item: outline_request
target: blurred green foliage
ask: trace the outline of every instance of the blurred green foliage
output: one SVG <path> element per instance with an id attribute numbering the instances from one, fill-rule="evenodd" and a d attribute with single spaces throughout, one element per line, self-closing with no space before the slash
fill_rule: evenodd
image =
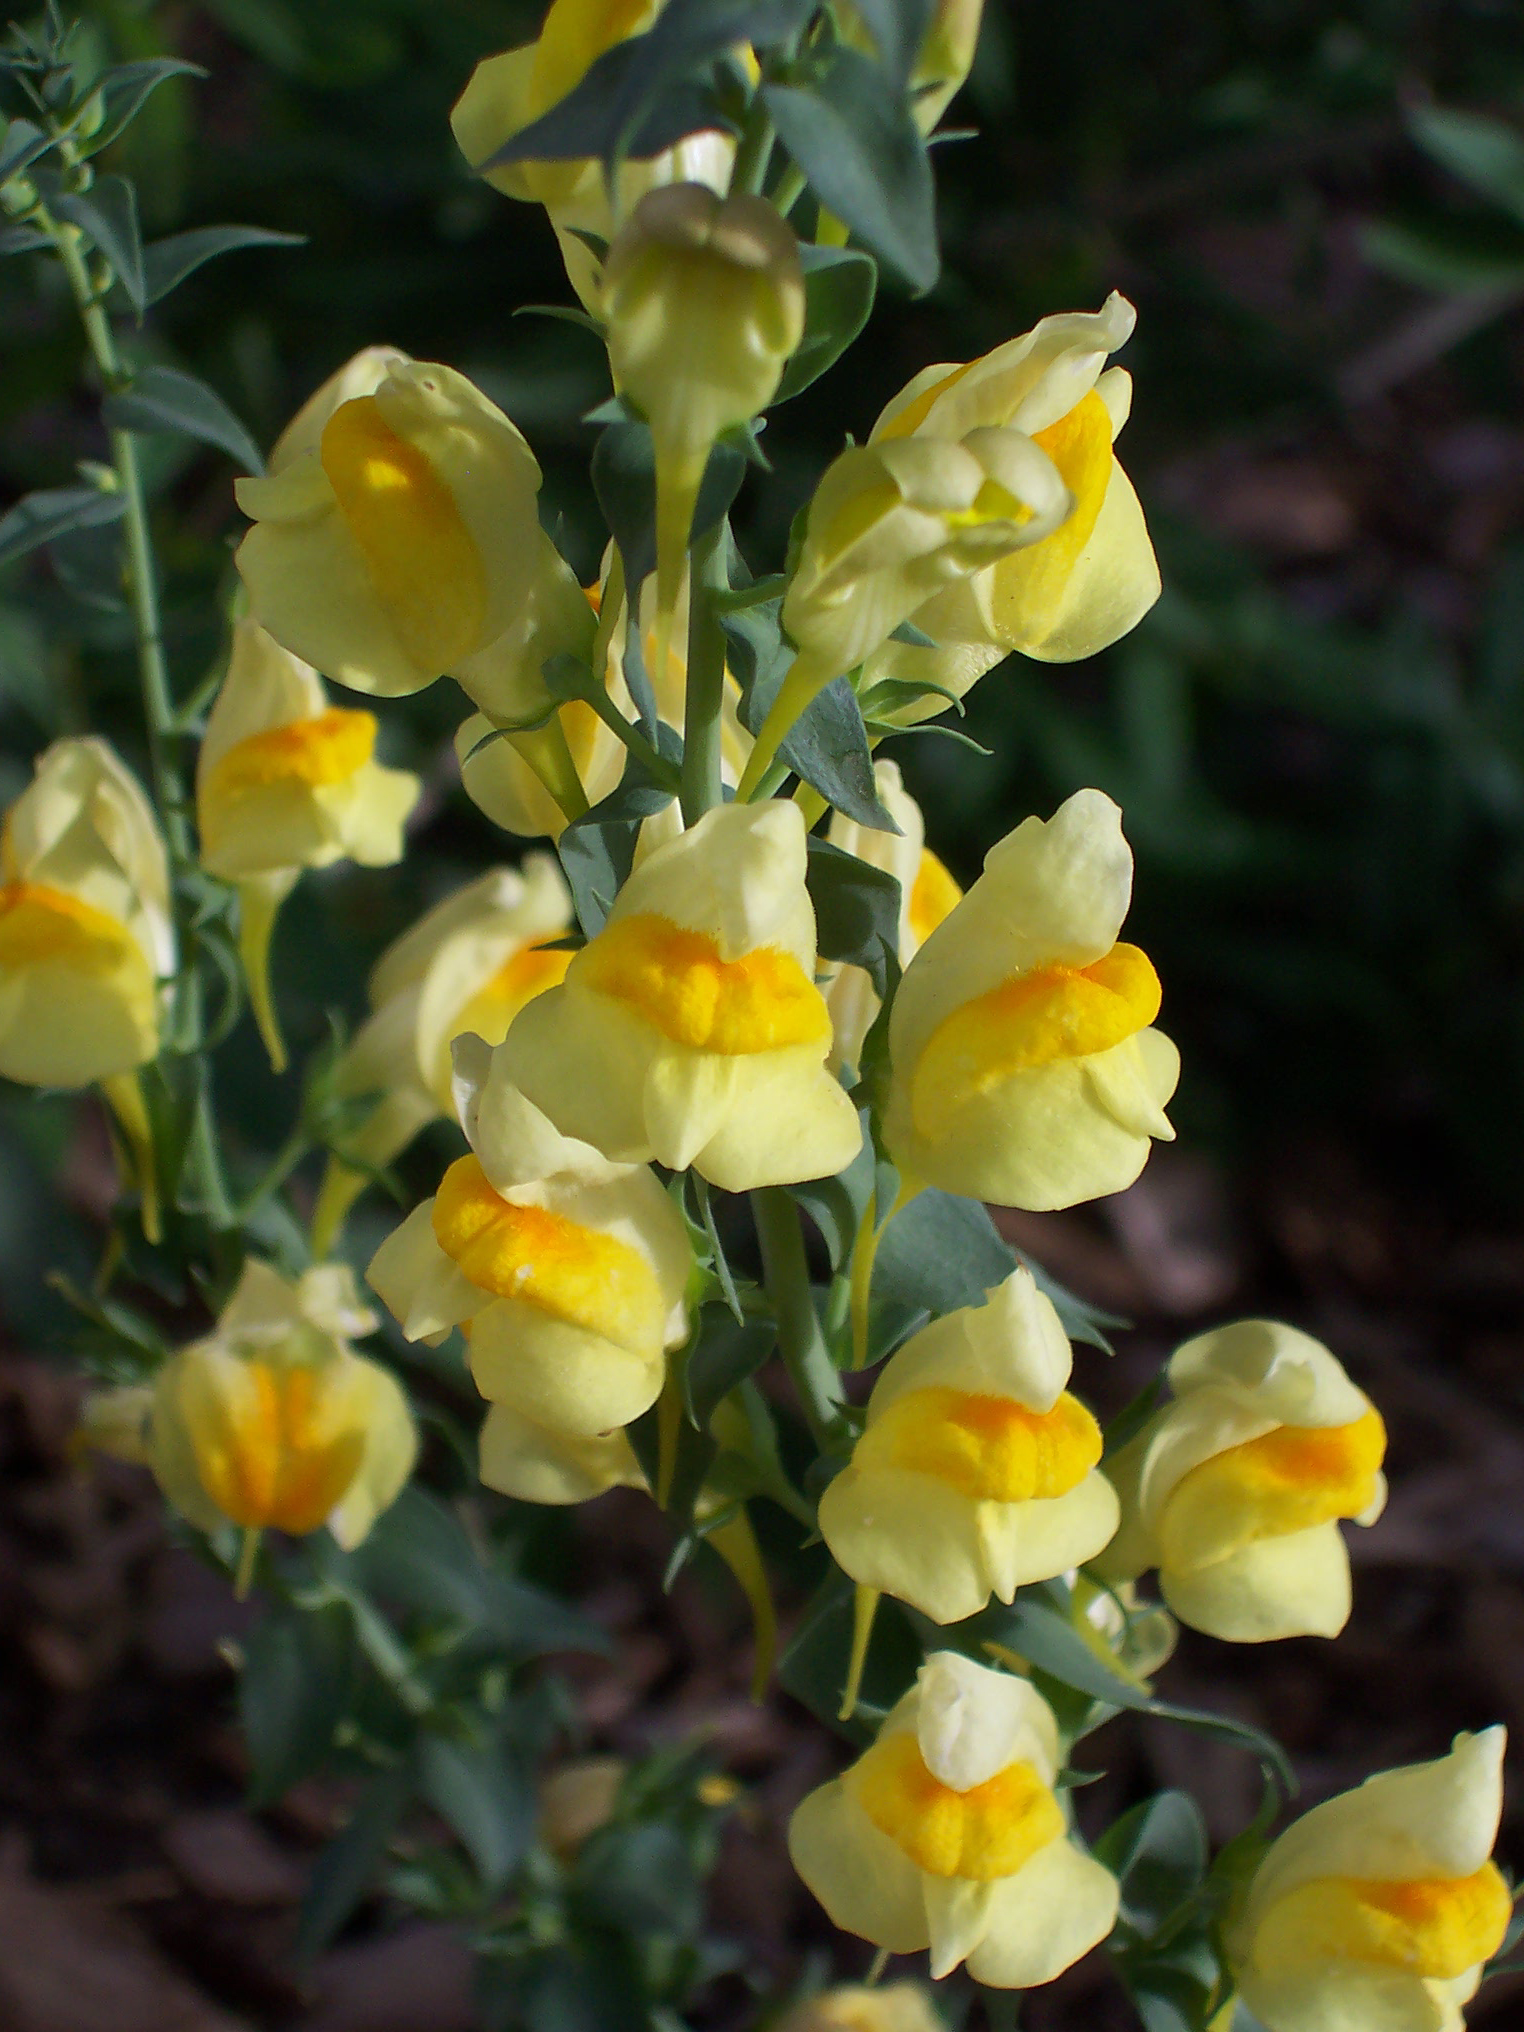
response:
<path id="1" fill-rule="evenodd" d="M 988 0 L 981 54 L 961 106 L 977 135 L 938 148 L 946 273 L 927 299 L 883 293 L 849 375 L 828 376 L 793 403 L 741 501 L 737 528 L 755 569 L 777 563 L 790 519 L 826 459 L 929 360 L 970 358 L 1055 308 L 1092 307 L 1115 285 L 1139 303 L 1136 414 L 1123 445 L 1158 533 L 1167 589 L 1158 611 L 1119 651 L 1077 670 L 1014 662 L 980 684 L 967 724 L 1000 732 L 998 761 L 931 737 L 896 744 L 937 839 L 965 879 L 999 831 L 1086 781 L 1120 797 L 1139 859 L 1136 929 L 1166 979 L 1166 1020 L 1187 1051 L 1180 1120 L 1248 1159 L 1299 1119 L 1348 1128 L 1415 1170 L 1438 1149 L 1452 1179 L 1513 1199 L 1524 1120 L 1524 557 L 1502 542 L 1503 516 L 1466 548 L 1417 448 L 1426 431 L 1482 429 L 1518 461 L 1518 319 L 1503 313 L 1411 342 L 1403 376 L 1358 399 L 1357 366 L 1433 309 L 1426 294 L 1364 258 L 1375 228 L 1410 219 L 1462 241 L 1483 199 L 1412 141 L 1413 110 L 1433 100 L 1524 126 L 1524 25 L 1512 0 L 1351 0 L 1351 4 Z M 521 424 L 546 468 L 545 513 L 585 577 L 597 566 L 582 416 L 607 390 L 595 338 L 521 309 L 570 297 L 545 221 L 469 177 L 450 139 L 447 116 L 475 61 L 534 32 L 534 0 L 83 0 L 84 36 L 97 61 L 177 53 L 209 73 L 163 86 L 115 154 L 139 185 L 151 235 L 232 220 L 306 235 L 304 249 L 238 252 L 196 274 L 140 333 L 139 357 L 193 368 L 268 445 L 300 398 L 360 345 L 384 340 L 466 370 Z M 384 711 L 384 748 L 428 779 L 412 854 L 401 870 L 309 876 L 283 916 L 275 970 L 297 1052 L 319 1042 L 330 1008 L 354 1020 L 368 961 L 418 910 L 493 857 L 517 854 L 458 793 L 448 741 L 465 706 L 444 684 Z M 141 753 L 125 617 L 105 594 L 81 608 L 36 559 L 0 578 L 0 798 L 15 794 L 40 743 L 89 722 Z M 9 491 L 63 482 L 100 447 L 70 310 L 47 262 L 0 260 L 0 478 Z M 167 574 L 169 651 L 183 696 L 218 657 L 238 520 L 225 458 L 165 437 L 147 440 Z M 13 1093 L 0 1106 L 0 1278 L 19 1326 L 42 1329 L 38 1235 L 70 1256 L 40 1182 L 64 1161 L 73 1106 Z M 1321 551 L 1273 539 L 1246 550 L 1213 527 L 1215 477 L 1268 455 L 1357 470 L 1353 534 Z M 246 1025 L 223 1087 L 234 1165 L 256 1166 L 285 1113 Z M 426 1137 L 409 1162 L 425 1180 L 440 1148 Z"/>

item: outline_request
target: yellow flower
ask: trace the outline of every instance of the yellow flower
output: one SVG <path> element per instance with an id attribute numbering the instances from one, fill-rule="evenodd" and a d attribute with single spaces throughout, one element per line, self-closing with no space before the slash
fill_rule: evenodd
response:
<path id="1" fill-rule="evenodd" d="M 646 191 L 672 182 L 695 181 L 723 191 L 735 153 L 732 138 L 719 132 L 697 132 L 650 160 L 629 160 L 620 166 L 612 204 L 601 164 L 592 160 L 520 162 L 492 168 L 483 166 L 519 132 L 567 95 L 580 81 L 595 59 L 618 43 L 649 29 L 661 10 L 662 0 L 554 0 L 536 41 L 479 62 L 450 119 L 460 152 L 493 186 L 514 199 L 542 203 L 555 230 L 570 281 L 588 310 L 599 310 L 599 261 L 578 233 L 611 240 L 619 221 Z"/>
<path id="2" fill-rule="evenodd" d="M 1071 508 L 1071 497 L 1052 459 L 1020 430 L 979 427 L 960 439 L 908 436 L 846 450 L 828 467 L 811 501 L 797 563 L 781 608 L 784 629 L 799 651 L 762 728 L 741 785 L 741 796 L 752 795 L 794 721 L 828 682 L 860 665 L 935 594 L 1059 528 Z"/>
<path id="3" fill-rule="evenodd" d="M 196 789 L 202 863 L 209 871 L 237 884 L 240 891 L 240 947 L 254 1011 L 276 1071 L 287 1061 L 269 987 L 269 953 L 276 915 L 303 867 L 323 867 L 343 857 L 368 866 L 391 865 L 403 856 L 403 826 L 422 789 L 418 777 L 374 761 L 377 721 L 372 713 L 331 706 L 320 677 L 251 620 L 236 622 L 229 667 L 210 715 L 198 760 Z"/>
<path id="4" fill-rule="evenodd" d="M 1272 1321 L 1246 1320 L 1193 1339 L 1174 1354 L 1167 1370 L 1175 1398 L 1106 1468 L 1123 1499 L 1124 1527 L 1095 1566 L 1109 1576 L 1131 1578 L 1157 1565 L 1164 1599 L 1181 1621 L 1229 1641 L 1254 1642 L 1296 1635 L 1337 1635 L 1349 1617 L 1351 1599 L 1350 1567 L 1338 1520 L 1373 1523 L 1383 1507 L 1385 1431 L 1377 1411 L 1322 1344 L 1295 1329 Z"/>
<path id="5" fill-rule="evenodd" d="M 366 1183 L 366 1170 L 387 1166 L 429 1121 L 453 1114 L 451 1049 L 455 1039 L 471 1033 L 497 1045 L 528 999 L 561 981 L 572 954 L 546 946 L 569 928 L 572 904 L 557 863 L 546 854 L 531 854 L 520 871 L 505 867 L 490 870 L 434 906 L 385 950 L 368 982 L 371 1014 L 357 1032 L 335 1071 L 335 1093 L 344 1098 L 376 1097 L 369 1115 L 343 1143 L 344 1158 L 331 1161 L 314 1224 L 314 1253 L 325 1254 L 342 1219 Z"/>
<path id="6" fill-rule="evenodd" d="M 1510 1921 L 1513 1897 L 1491 1857 L 1501 1810 L 1505 1729 L 1497 1727 L 1458 1736 L 1446 1757 L 1382 1772 L 1305 1813 L 1273 1843 L 1253 1878 L 1227 1940 L 1244 2003 L 1268 2032 L 1462 2032 L 1463 2006 L 1477 1989 L 1482 1965 L 1499 1949 Z"/>
<path id="7" fill-rule="evenodd" d="M 551 1772 L 540 1788 L 539 1838 L 564 1862 L 571 1859 L 591 1835 L 612 1819 L 630 1766 L 623 1759 L 609 1756 L 572 1759 Z"/>
<path id="8" fill-rule="evenodd" d="M 809 1795 L 793 1816 L 788 1842 L 795 1867 L 837 1926 L 899 1954 L 931 1948 L 930 1974 L 939 1981 L 964 1961 L 975 1981 L 996 1988 L 1025 1988 L 1049 1982 L 1104 1938 L 1114 1923 L 1119 1895 L 1114 1877 L 1067 1838 L 1066 1813 L 1053 1789 L 1060 1763 L 1059 1731 L 1051 1709 L 1027 1680 L 974 1664 L 959 1654 L 939 1651 L 926 1659 L 915 1685 L 890 1713 L 875 1744 L 838 1779 Z"/>
<path id="9" fill-rule="evenodd" d="M 1130 901 L 1132 864 L 1116 805 L 1099 791 L 1075 793 L 1049 822 L 1029 817 L 987 855 L 983 874 L 912 961 L 896 995 L 889 1035 L 893 1074 L 885 1132 L 898 1165 L 919 1182 L 1011 1206 L 1050 1210 L 1123 1189 L 1139 1176 L 1153 1138 L 1173 1136 L 1163 1109 L 1178 1079 L 1178 1052 L 1152 1024 L 1161 1000 L 1157 975 L 1141 950 L 1116 941 Z"/>
<path id="10" fill-rule="evenodd" d="M 830 843 L 897 878 L 902 892 L 897 956 L 904 967 L 915 953 L 961 898 L 962 891 L 937 856 L 924 843 L 924 818 L 917 803 L 904 789 L 898 765 L 885 759 L 874 764 L 877 798 L 900 828 L 898 835 L 868 828 L 834 812 L 828 834 Z M 870 977 L 863 968 L 843 964 L 822 969 L 824 990 L 833 1025 L 832 1068 L 858 1066 L 863 1041 L 881 1006 Z"/>
<path id="11" fill-rule="evenodd" d="M 910 75 L 913 114 L 921 133 L 929 135 L 970 72 L 978 41 L 984 0 L 937 0 Z M 853 0 L 842 0 L 838 7 L 838 22 L 844 40 L 872 55 L 878 49 L 875 39 Z"/>
<path id="12" fill-rule="evenodd" d="M 404 1486 L 416 1456 L 416 1433 L 406 1397 L 390 1371 L 351 1350 L 348 1337 L 373 1331 L 375 1316 L 359 1306 L 348 1267 L 323 1266 L 292 1282 L 252 1258 L 211 1336 L 182 1350 L 164 1366 L 154 1384 L 149 1460 L 167 1497 L 191 1522 L 208 1531 L 227 1521 L 253 1533 L 268 1528 L 303 1536 L 326 1525 L 345 1549 L 358 1545 Z"/>
<path id="13" fill-rule="evenodd" d="M 161 981 L 175 969 L 165 850 L 151 809 L 136 781 L 105 741 L 87 738 L 57 741 L 37 759 L 33 781 L 6 813 L 0 837 L 0 1075 L 26 1084 L 72 1088 L 117 1079 L 156 1057 L 160 1039 Z"/>
<path id="14" fill-rule="evenodd" d="M 655 453 L 658 662 L 665 658 L 697 496 L 711 448 L 723 430 L 748 421 L 773 398 L 786 360 L 799 344 L 804 325 L 805 293 L 797 240 L 788 222 L 764 198 L 744 194 L 721 198 L 701 183 L 682 183 L 646 194 L 611 245 L 604 268 L 603 297 L 610 363 L 615 386 L 650 423 Z"/>
<path id="15" fill-rule="evenodd" d="M 284 647 L 340 682 L 366 692 L 395 696 L 418 690 L 445 673 L 485 683 L 501 659 L 512 661 L 532 592 L 545 575 L 548 543 L 536 519 L 539 467 L 518 430 L 467 379 L 449 368 L 371 349 L 317 394 L 274 448 L 267 476 L 237 481 L 238 502 L 253 521 L 236 554 L 253 615 Z"/>
<path id="16" fill-rule="evenodd" d="M 922 1986 L 909 1982 L 897 1982 L 871 1988 L 859 1985 L 845 1985 L 822 1991 L 795 2007 L 775 2026 L 775 2032 L 945 2032 L 944 2024 Z"/>
<path id="17" fill-rule="evenodd" d="M 973 363 L 926 368 L 887 406 L 869 439 L 877 447 L 910 439 L 957 440 L 976 427 L 1005 426 L 1027 433 L 1055 464 L 1074 506 L 1061 527 L 995 563 L 964 591 L 943 594 L 912 617 L 937 650 L 887 643 L 866 675 L 913 681 L 923 675 L 961 695 L 977 677 L 1013 649 L 1043 661 L 1067 662 L 1094 654 L 1133 628 L 1159 595 L 1159 574 L 1140 504 L 1111 447 L 1131 407 L 1131 377 L 1119 367 L 1103 371 L 1105 359 L 1128 339 L 1136 321 L 1132 305 L 1113 293 L 1100 313 L 1055 315 Z"/>
<path id="18" fill-rule="evenodd" d="M 583 1139 L 617 1161 L 695 1168 L 712 1183 L 731 1191 L 833 1175 L 851 1161 L 862 1141 L 856 1110 L 824 1066 L 831 1040 L 830 1018 L 814 980 L 817 931 L 805 883 L 805 827 L 797 805 L 774 801 L 713 809 L 685 833 L 652 851 L 621 890 L 604 929 L 574 958 L 563 985 L 530 1005 L 516 1020 L 502 1049 L 510 1076 L 565 1134 Z"/>
<path id="19" fill-rule="evenodd" d="M 1119 1521 L 1116 1494 L 1098 1468 L 1102 1443 L 1096 1420 L 1067 1390 L 1073 1355 L 1055 1310 L 1023 1267 L 974 1307 L 961 1308 L 915 1334 L 884 1367 L 869 1402 L 866 1427 L 845 1470 L 826 1487 L 819 1508 L 820 1531 L 838 1564 L 859 1584 L 904 1600 L 939 1624 L 961 1621 L 986 1606 L 992 1593 L 1008 1604 L 1019 1586 L 1053 1577 L 1092 1558 L 1111 1538 Z"/>
<path id="20" fill-rule="evenodd" d="M 504 1402 L 491 1403 L 479 1435 L 479 1474 L 484 1485 L 522 1501 L 559 1507 L 591 1500 L 615 1487 L 646 1488 L 646 1480 L 623 1428 L 592 1434 L 571 1433 L 527 1417 Z"/>
<path id="21" fill-rule="evenodd" d="M 465 790 L 483 813 L 506 831 L 521 836 L 559 838 L 567 817 L 522 749 L 522 743 L 494 734 L 494 720 L 482 712 L 472 715 L 457 732 L 455 744 Z M 594 806 L 618 788 L 628 756 L 625 747 L 589 704 L 576 699 L 559 708 L 556 717 L 586 802 Z M 644 663 L 661 720 L 681 734 L 685 721 L 687 608 L 687 581 L 680 589 L 667 656 L 658 660 L 654 584 L 648 579 L 642 597 Z M 598 590 L 580 596 L 599 617 L 593 656 L 593 671 L 601 673 L 612 704 L 629 720 L 637 716 L 623 673 L 627 604 L 622 590 L 615 600 L 607 599 L 611 546 Z M 723 781 L 732 786 L 738 781 L 752 743 L 739 718 L 740 686 L 726 670 L 721 732 Z"/>
<path id="22" fill-rule="evenodd" d="M 564 1136 L 510 1083 L 503 1055 L 468 1037 L 455 1046 L 461 1115 L 473 1153 L 450 1166 L 434 1199 L 423 1203 L 381 1247 L 369 1269 L 370 1280 L 410 1339 L 440 1339 L 456 1324 L 469 1326 L 471 1371 L 484 1398 L 516 1415 L 484 1443 L 483 1469 L 524 1486 L 526 1427 L 550 1428 L 552 1438 L 593 1439 L 637 1418 L 657 1399 L 665 1376 L 665 1353 L 687 1334 L 686 1287 L 692 1259 L 682 1221 L 652 1172 L 641 1165 L 611 1164 L 590 1146 Z M 591 1453 L 578 1462 L 561 1449 L 542 1463 L 543 1472 L 602 1474 Z"/>

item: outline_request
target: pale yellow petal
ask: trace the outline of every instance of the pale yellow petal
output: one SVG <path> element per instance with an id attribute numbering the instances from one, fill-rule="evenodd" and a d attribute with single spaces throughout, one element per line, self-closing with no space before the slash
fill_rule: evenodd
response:
<path id="1" fill-rule="evenodd" d="M 968 1973 L 977 1981 L 996 1988 L 1028 1988 L 1051 1981 L 1107 1937 L 1115 1922 L 1119 1897 L 1116 1879 L 1103 1866 L 1063 1839 L 1044 1847 L 1014 1875 L 997 1883 L 984 1939 L 967 1958 Z"/>
<path id="2" fill-rule="evenodd" d="M 798 1874 L 838 1927 L 897 1953 L 912 1953 L 929 1946 L 930 1934 L 921 1890 L 922 1874 L 895 1844 L 872 1823 L 838 1780 L 809 1794 L 793 1814 L 789 1830 L 789 1853 Z"/>
<path id="3" fill-rule="evenodd" d="M 1347 1623 L 1351 1606 L 1351 1580 L 1348 1553 L 1337 1523 L 1326 1523 L 1301 1531 L 1255 1541 L 1215 1563 L 1186 1572 L 1170 1566 L 1160 1570 L 1160 1587 L 1167 1605 L 1182 1622 L 1226 1641 L 1261 1642 L 1301 1635 L 1335 1637 Z"/>

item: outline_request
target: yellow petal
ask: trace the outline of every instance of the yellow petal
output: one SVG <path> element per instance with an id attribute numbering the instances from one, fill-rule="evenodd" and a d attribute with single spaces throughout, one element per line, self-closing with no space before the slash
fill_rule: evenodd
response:
<path id="1" fill-rule="evenodd" d="M 1165 1601 L 1179 1620 L 1228 1642 L 1262 1642 L 1300 1635 L 1335 1636 L 1345 1627 L 1352 1606 L 1349 1557 L 1336 1523 L 1324 1523 L 1299 1532 L 1252 1542 L 1209 1565 L 1184 1568 L 1161 1564 L 1160 1582 Z"/>
<path id="2" fill-rule="evenodd" d="M 646 1481 L 623 1430 L 581 1437 L 533 1422 L 506 1404 L 491 1404 L 479 1438 L 480 1474 L 485 1485 L 522 1501 L 560 1506 L 590 1500 L 616 1486 L 643 1487 Z"/>
<path id="3" fill-rule="evenodd" d="M 1012 1875 L 1038 1850 L 1063 1835 L 1064 1819 L 1050 1790 L 1028 1763 L 1016 1762 L 965 1792 L 945 1785 L 928 1770 L 914 1735 L 886 1732 L 841 1781 L 876 1827 L 890 1837 L 922 1872 L 938 1877 L 961 1877 L 983 1882 Z"/>
<path id="4" fill-rule="evenodd" d="M 972 1500 L 1011 1504 L 1063 1495 L 1082 1481 L 1100 1459 L 1102 1445 L 1099 1425 L 1077 1399 L 1065 1393 L 1050 1412 L 1035 1412 L 1009 1398 L 927 1387 L 899 1397 L 860 1439 L 854 1458 L 866 1472 L 880 1466 L 917 1472 L 942 1482 Z"/>
<path id="5" fill-rule="evenodd" d="M 996 1886 L 983 1939 L 967 1959 L 968 1972 L 976 1981 L 997 1988 L 1023 1989 L 1048 1983 L 1106 1938 L 1114 1926 L 1119 1899 L 1116 1879 L 1092 1857 L 1083 1854 L 1067 1840 L 1056 1840 L 1036 1853 L 1022 1869 Z"/>
<path id="6" fill-rule="evenodd" d="M 470 1365 L 477 1387 L 490 1402 L 504 1404 L 524 1418 L 578 1437 L 591 1437 L 628 1424 L 648 1410 L 660 1394 L 665 1371 L 660 1343 L 636 1349 L 513 1299 L 499 1299 L 478 1312 L 471 1322 Z"/>
<path id="7" fill-rule="evenodd" d="M 929 1932 L 921 1890 L 922 1874 L 896 1842 L 879 1830 L 839 1780 L 810 1793 L 793 1814 L 788 1834 L 789 1854 L 796 1870 L 836 1926 L 898 1953 L 913 1953 L 929 1945 Z"/>
<path id="8" fill-rule="evenodd" d="M 1190 1471 L 1175 1487 L 1161 1513 L 1158 1527 L 1163 1562 L 1178 1570 L 1206 1565 L 1252 1541 L 1308 1529 L 1325 1522 L 1357 1516 L 1368 1508 L 1375 1494 L 1387 1436 L 1379 1414 L 1372 1409 L 1351 1425 L 1311 1427 L 1287 1425 L 1222 1451 Z"/>
<path id="9" fill-rule="evenodd" d="M 141 945 L 128 926 L 75 895 L 39 883 L 12 882 L 0 887 L 0 1075 L 28 1084 L 76 1087 L 125 1073 L 155 1057 L 158 1049 L 158 988 Z"/>

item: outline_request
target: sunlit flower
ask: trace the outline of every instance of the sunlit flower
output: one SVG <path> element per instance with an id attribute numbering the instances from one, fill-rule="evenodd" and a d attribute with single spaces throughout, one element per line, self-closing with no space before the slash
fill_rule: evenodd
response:
<path id="1" fill-rule="evenodd" d="M 679 837 L 651 851 L 620 892 L 603 930 L 574 958 L 563 985 L 530 1005 L 514 1024 L 502 1049 L 510 1076 L 565 1134 L 592 1144 L 617 1161 L 694 1168 L 713 1183 L 732 1191 L 834 1174 L 852 1160 L 861 1142 L 857 1111 L 824 1066 L 831 1041 L 830 1017 L 814 980 L 816 932 L 805 880 L 805 829 L 797 805 L 775 802 L 713 809 Z"/>
<path id="2" fill-rule="evenodd" d="M 990 851 L 982 875 L 907 967 L 895 1000 L 889 1034 L 893 1076 L 885 1133 L 897 1163 L 920 1182 L 1010 1206 L 1048 1210 L 1121 1190 L 1139 1176 L 1153 1138 L 1174 1135 L 1163 1111 L 1178 1078 L 1178 1052 L 1153 1023 L 1161 1002 L 1157 975 L 1140 949 L 1117 941 L 1131 894 L 1132 862 L 1117 807 L 1098 790 L 1074 793 L 1049 822 L 1030 817 Z"/>
<path id="3" fill-rule="evenodd" d="M 973 1980 L 996 1988 L 1026 1988 L 1050 1981 L 1110 1933 L 1119 1900 L 1113 1876 L 1068 1839 L 1068 1821 L 1054 1785 L 1060 1762 L 1059 1732 L 1052 1711 L 1030 1682 L 944 1651 L 929 1656 L 914 1686 L 889 1714 L 874 1745 L 839 1778 L 808 1796 L 794 1814 L 788 1841 L 796 1869 L 837 1925 L 897 1954 L 930 1948 L 930 1973 L 938 1981 L 964 1962 Z"/>
<path id="4" fill-rule="evenodd" d="M 1095 1556 L 1114 1533 L 1119 1512 L 1114 1490 L 1097 1470 L 1103 1441 L 1094 1417 L 1067 1390 L 1073 1354 L 1052 1304 L 1022 1267 L 977 1306 L 960 1308 L 914 1334 L 882 1370 L 869 1403 L 866 1427 L 845 1470 L 829 1483 L 820 1501 L 820 1530 L 839 1565 L 858 1583 L 908 1602 L 938 1624 L 960 1621 L 984 1608 L 992 1594 L 1008 1603 L 1024 1583 L 1051 1578 Z"/>
<path id="5" fill-rule="evenodd" d="M 1349 1617 L 1351 1601 L 1350 1563 L 1338 1522 L 1373 1523 L 1383 1508 L 1385 1432 L 1379 1414 L 1323 1345 L 1296 1329 L 1271 1321 L 1246 1320 L 1193 1339 L 1177 1350 L 1167 1369 L 1174 1398 L 1105 1469 L 1123 1497 L 1123 1528 L 1096 1566 L 1100 1572 L 1129 1579 L 1157 1565 L 1165 1601 L 1181 1621 L 1231 1641 L 1251 1642 L 1297 1635 L 1337 1635 Z"/>
<path id="6" fill-rule="evenodd" d="M 1500 1817 L 1505 1730 L 1457 1735 L 1450 1753 L 1434 1761 L 1382 1772 L 1305 1813 L 1270 1846 L 1227 1936 L 1244 2003 L 1268 2032 L 1457 2032 L 1486 1961 L 1499 1950 L 1510 1921 L 1514 1899 L 1491 1855 Z"/>
<path id="7" fill-rule="evenodd" d="M 473 1152 L 451 1164 L 435 1197 L 416 1209 L 379 1249 L 368 1276 L 410 1339 L 440 1339 L 457 1324 L 468 1327 L 472 1373 L 483 1396 L 515 1414 L 483 1439 L 483 1474 L 525 1489 L 530 1470 L 568 1490 L 558 1500 L 579 1500 L 589 1478 L 609 1487 L 610 1449 L 567 1450 L 560 1438 L 594 1440 L 637 1418 L 657 1399 L 665 1374 L 665 1352 L 685 1339 L 691 1253 L 682 1221 L 652 1172 L 642 1165 L 611 1163 L 588 1145 L 564 1136 L 508 1081 L 504 1057 L 469 1037 L 456 1045 L 462 1118 Z M 549 1428 L 554 1444 L 531 1462 L 535 1427 Z"/>

